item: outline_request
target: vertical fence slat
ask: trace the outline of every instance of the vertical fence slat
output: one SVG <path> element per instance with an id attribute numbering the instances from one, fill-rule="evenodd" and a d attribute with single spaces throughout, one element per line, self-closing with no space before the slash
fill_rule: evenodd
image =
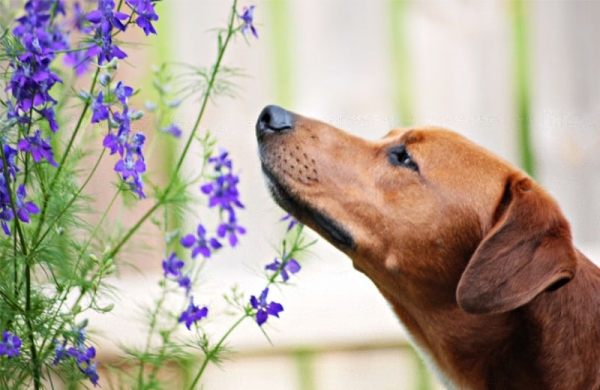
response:
<path id="1" fill-rule="evenodd" d="M 531 137 L 530 99 L 531 99 L 529 68 L 529 52 L 527 23 L 528 19 L 527 15 L 528 5 L 527 0 L 516 0 L 512 2 L 512 13 L 514 48 L 513 58 L 515 90 L 515 95 L 518 126 L 518 144 L 521 166 L 530 176 L 535 176 L 535 160 Z"/>
<path id="2" fill-rule="evenodd" d="M 391 42 L 392 78 L 394 81 L 394 96 L 397 115 L 399 115 L 400 124 L 404 126 L 411 125 L 414 119 L 411 95 L 411 80 L 407 30 L 406 26 L 407 0 L 389 0 L 388 6 L 389 10 L 390 42 Z"/>

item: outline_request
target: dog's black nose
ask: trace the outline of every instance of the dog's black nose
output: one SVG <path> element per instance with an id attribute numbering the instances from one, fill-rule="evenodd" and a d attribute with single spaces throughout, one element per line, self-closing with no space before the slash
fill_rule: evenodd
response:
<path id="1" fill-rule="evenodd" d="M 256 126 L 256 134 L 259 139 L 263 137 L 266 133 L 273 132 L 282 132 L 293 129 L 293 114 L 290 112 L 278 106 L 270 105 L 264 108 L 260 114 Z"/>

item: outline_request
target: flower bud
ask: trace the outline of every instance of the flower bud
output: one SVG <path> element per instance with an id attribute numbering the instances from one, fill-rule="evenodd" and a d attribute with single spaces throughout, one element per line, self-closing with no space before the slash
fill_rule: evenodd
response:
<path id="1" fill-rule="evenodd" d="M 146 109 L 151 112 L 154 112 L 157 108 L 157 104 L 154 104 L 156 103 L 150 101 L 146 101 L 145 104 Z"/>
<path id="2" fill-rule="evenodd" d="M 103 73 L 99 75 L 98 79 L 101 85 L 106 86 L 109 84 L 112 78 L 112 76 L 108 73 Z"/>
<path id="3" fill-rule="evenodd" d="M 107 313 L 113 310 L 114 309 L 114 305 L 115 304 L 111 303 L 106 306 L 102 308 L 98 308 L 97 310 L 104 313 Z"/>
<path id="4" fill-rule="evenodd" d="M 131 109 L 131 111 L 129 111 L 128 115 L 131 120 L 138 120 L 142 118 L 144 114 L 145 113 L 141 110 L 135 110 Z"/>

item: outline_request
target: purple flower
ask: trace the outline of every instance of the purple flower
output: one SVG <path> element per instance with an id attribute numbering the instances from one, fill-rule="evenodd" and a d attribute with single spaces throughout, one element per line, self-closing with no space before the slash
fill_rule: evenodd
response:
<path id="1" fill-rule="evenodd" d="M 98 0 L 98 9 L 87 14 L 86 19 L 90 22 L 99 26 L 104 34 L 109 35 L 113 27 L 117 28 L 118 30 L 125 31 L 125 25 L 120 21 L 128 19 L 129 16 L 125 13 L 113 11 L 116 3 L 112 0 Z"/>
<path id="2" fill-rule="evenodd" d="M 112 36 L 110 33 L 103 33 L 102 28 L 97 28 L 95 32 L 93 44 L 88 49 L 85 54 L 86 57 L 91 58 L 97 56 L 99 65 L 110 61 L 114 58 L 123 59 L 127 57 L 127 54 L 120 49 L 117 45 L 113 43 Z"/>
<path id="3" fill-rule="evenodd" d="M 81 345 L 85 343 L 87 330 L 84 328 L 88 325 L 88 320 L 86 319 L 79 324 L 73 327 L 73 330 L 75 342 L 76 345 Z"/>
<path id="4" fill-rule="evenodd" d="M 91 102 L 91 108 L 93 113 L 91 123 L 97 123 L 101 121 L 109 119 L 109 113 L 108 108 L 103 102 L 103 94 L 101 90 L 98 95 L 96 99 Z"/>
<path id="5" fill-rule="evenodd" d="M 14 217 L 14 215 L 11 209 L 9 204 L 3 204 L 0 209 L 0 223 L 4 232 L 7 236 L 11 234 L 10 229 L 8 226 L 7 222 L 11 222 Z"/>
<path id="6" fill-rule="evenodd" d="M 8 226 L 8 222 L 12 221 L 14 217 L 14 214 L 12 209 L 11 200 L 9 189 L 6 183 L 5 175 L 0 175 L 0 223 L 2 228 L 6 235 L 10 235 L 10 230 Z"/>
<path id="7" fill-rule="evenodd" d="M 128 145 L 128 150 L 137 155 L 140 160 L 144 161 L 144 158 L 142 150 L 146 137 L 141 133 L 137 132 L 130 137 L 130 142 Z"/>
<path id="8" fill-rule="evenodd" d="M 194 304 L 193 296 L 190 297 L 190 302 L 187 309 L 182 313 L 178 321 L 180 323 L 185 322 L 186 327 L 190 330 L 192 324 L 206 317 L 208 313 L 208 308 L 206 307 L 200 308 Z"/>
<path id="9" fill-rule="evenodd" d="M 163 260 L 162 265 L 164 272 L 164 274 L 166 277 L 170 275 L 176 278 L 182 277 L 181 271 L 185 264 L 184 261 L 177 257 L 176 253 L 172 252 L 168 259 Z"/>
<path id="10" fill-rule="evenodd" d="M 55 112 L 53 107 L 46 107 L 38 111 L 40 115 L 46 119 L 51 130 L 54 134 L 59 128 L 59 127 L 55 117 Z"/>
<path id="11" fill-rule="evenodd" d="M 94 346 L 86 348 L 84 344 L 80 344 L 76 347 L 70 347 L 66 352 L 74 358 L 81 373 L 88 377 L 94 386 L 97 386 L 99 378 L 97 371 L 97 366 L 98 362 L 92 362 L 92 359 L 96 357 L 96 352 Z"/>
<path id="12" fill-rule="evenodd" d="M 282 217 L 280 221 L 288 221 L 289 219 L 289 224 L 287 230 L 288 232 L 292 230 L 295 226 L 299 224 L 299 221 L 294 218 L 291 214 L 287 214 L 283 217 Z"/>
<path id="13" fill-rule="evenodd" d="M 269 289 L 265 288 L 258 299 L 255 296 L 251 296 L 250 301 L 251 306 L 256 310 L 256 320 L 259 326 L 262 326 L 267 320 L 269 315 L 279 317 L 279 313 L 284 310 L 282 305 L 278 303 L 274 302 L 267 302 L 267 297 Z"/>
<path id="14" fill-rule="evenodd" d="M 6 116 L 9 121 L 9 126 L 13 123 L 19 123 L 23 124 L 28 122 L 28 118 L 20 114 L 11 101 L 10 100 L 6 102 L 7 106 L 7 109 Z"/>
<path id="15" fill-rule="evenodd" d="M 159 18 L 155 12 L 151 0 L 127 0 L 130 6 L 138 16 L 135 23 L 143 30 L 147 37 L 150 34 L 156 34 L 156 30 L 152 24 L 153 21 L 157 21 Z"/>
<path id="16" fill-rule="evenodd" d="M 119 128 L 119 132 L 129 135 L 131 128 L 131 119 L 129 111 L 129 106 L 125 105 L 122 113 L 116 112 L 113 115 L 113 121 L 117 124 Z"/>
<path id="17" fill-rule="evenodd" d="M 287 259 L 283 264 L 276 258 L 273 263 L 269 264 L 265 267 L 266 270 L 270 270 L 275 272 L 279 271 L 283 279 L 283 282 L 287 282 L 289 278 L 288 272 L 292 274 L 295 274 L 299 272 L 301 268 L 300 264 L 294 259 L 292 258 Z"/>
<path id="18" fill-rule="evenodd" d="M 223 246 L 214 238 L 206 239 L 206 230 L 202 224 L 197 225 L 197 235 L 190 234 L 186 236 L 181 239 L 181 245 L 187 248 L 193 248 L 192 253 L 192 258 L 196 258 L 198 254 L 202 254 L 205 258 L 209 258 L 211 255 L 211 248 L 214 250 L 221 248 Z"/>
<path id="19" fill-rule="evenodd" d="M 224 222 L 220 224 L 217 230 L 217 233 L 219 237 L 223 238 L 227 236 L 231 247 L 235 247 L 238 243 L 238 239 L 237 234 L 245 234 L 247 230 L 243 227 L 238 225 L 236 217 L 234 212 L 230 211 L 229 216 L 229 221 L 226 223 Z"/>
<path id="20" fill-rule="evenodd" d="M 85 335 L 86 333 L 87 319 L 73 328 L 73 332 L 69 332 L 65 337 L 62 343 L 54 339 L 55 347 L 54 351 L 56 356 L 52 364 L 55 365 L 63 361 L 74 360 L 80 372 L 86 376 L 91 381 L 94 386 L 97 386 L 99 378 L 97 371 L 98 362 L 93 360 L 96 356 L 96 351 L 94 347 L 86 347 L 85 343 L 86 339 Z M 74 346 L 66 348 L 69 340 L 73 341 Z"/>
<path id="21" fill-rule="evenodd" d="M 0 356 L 5 355 L 9 358 L 20 355 L 21 341 L 19 337 L 5 330 L 2 334 L 2 342 L 0 342 Z"/>
<path id="22" fill-rule="evenodd" d="M 21 38 L 26 50 L 25 53 L 20 56 L 19 59 L 24 62 L 28 62 L 34 64 L 41 64 L 46 61 L 52 56 L 53 52 L 50 48 L 44 45 L 40 41 L 38 37 L 31 34 L 26 34 Z"/>
<path id="23" fill-rule="evenodd" d="M 171 124 L 167 126 L 160 129 L 162 133 L 167 133 L 172 135 L 176 138 L 180 138 L 182 134 L 182 131 L 180 127 L 174 123 L 171 123 Z"/>
<path id="24" fill-rule="evenodd" d="M 132 192 L 136 194 L 141 199 L 147 198 L 144 192 L 143 191 L 144 184 L 142 179 L 141 176 L 137 176 L 139 177 L 135 177 L 132 181 L 126 182 Z"/>
<path id="25" fill-rule="evenodd" d="M 91 32 L 91 28 L 88 25 L 88 21 L 86 15 L 81 6 L 79 2 L 75 2 L 73 5 L 73 16 L 71 20 L 71 25 L 77 30 L 87 34 L 87 33 Z"/>
<path id="26" fill-rule="evenodd" d="M 53 24 L 54 18 L 50 16 L 51 1 L 37 1 L 28 1 L 25 5 L 25 14 L 16 20 L 17 25 L 13 30 L 13 34 L 20 42 L 23 49 L 17 49 L 8 53 L 10 60 L 9 65 L 12 75 L 6 90 L 10 90 L 15 100 L 15 111 L 21 110 L 24 112 L 23 116 L 27 116 L 32 107 L 39 111 L 41 106 L 49 111 L 56 102 L 49 93 L 54 84 L 62 80 L 49 68 L 55 57 L 55 51 L 69 48 L 68 38 L 65 33 Z M 54 1 L 55 13 L 64 13 L 64 5 L 62 1 Z M 48 115 L 43 115 L 49 119 Z"/>
<path id="27" fill-rule="evenodd" d="M 189 278 L 190 277 L 186 275 L 181 277 L 177 280 L 177 281 L 180 287 L 184 288 L 186 291 L 186 295 L 189 295 L 191 288 L 191 279 Z"/>
<path id="28" fill-rule="evenodd" d="M 90 364 L 90 363 L 79 364 L 78 367 L 83 374 L 91 381 L 94 386 L 94 387 L 98 386 L 99 376 L 97 372 L 97 369 L 98 361 L 94 362 Z"/>
<path id="29" fill-rule="evenodd" d="M 241 30 L 242 34 L 247 34 L 250 30 L 254 36 L 258 38 L 257 32 L 253 24 L 254 16 L 254 11 L 255 7 L 253 4 L 252 6 L 243 8 L 242 15 L 237 15 L 242 20 L 244 24 Z"/>
<path id="30" fill-rule="evenodd" d="M 133 93 L 133 88 L 130 87 L 125 85 L 122 81 L 119 81 L 116 86 L 114 92 L 117 98 L 121 103 L 121 104 L 126 105 L 127 103 L 127 98 L 131 97 Z"/>
<path id="31" fill-rule="evenodd" d="M 85 51 L 81 50 L 77 50 L 66 53 L 64 59 L 64 64 L 68 66 L 73 67 L 75 71 L 75 75 L 79 77 L 86 73 L 92 60 Z"/>
<path id="32" fill-rule="evenodd" d="M 55 338 L 54 343 L 55 343 L 55 347 L 54 351 L 56 356 L 55 357 L 52 364 L 54 366 L 61 362 L 61 361 L 66 359 L 70 356 L 66 347 L 67 340 L 65 339 L 62 344 L 57 340 Z"/>
<path id="33" fill-rule="evenodd" d="M 58 103 L 53 99 L 49 93 L 50 90 L 56 82 L 62 82 L 60 78 L 48 68 L 49 60 L 45 60 L 43 65 L 39 66 L 30 62 L 35 60 L 29 57 L 28 61 L 22 61 L 19 65 L 9 64 L 15 69 L 8 86 L 5 90 L 10 90 L 16 101 L 15 109 L 19 109 L 26 113 L 33 107 L 38 107 L 48 104 L 52 105 Z"/>
<path id="34" fill-rule="evenodd" d="M 210 182 L 201 186 L 200 188 L 202 192 L 209 196 L 209 207 L 218 206 L 223 209 L 232 209 L 234 205 L 243 209 L 243 205 L 239 199 L 239 193 L 237 189 L 237 185 L 239 181 L 238 177 L 230 173 L 219 176 L 214 182 Z"/>
<path id="35" fill-rule="evenodd" d="M 117 134 L 110 133 L 106 135 L 103 141 L 103 146 L 110 149 L 110 155 L 114 154 L 118 152 L 120 156 L 123 156 L 125 148 L 127 141 L 127 134 L 120 129 Z"/>
<path id="36" fill-rule="evenodd" d="M 220 154 L 218 156 L 214 157 L 209 157 L 208 162 L 212 164 L 215 171 L 220 172 L 221 172 L 224 167 L 225 167 L 231 170 L 232 168 L 232 163 L 231 159 L 228 158 L 228 152 L 225 150 L 221 150 Z"/>
<path id="37" fill-rule="evenodd" d="M 77 348 L 73 347 L 68 348 L 67 353 L 71 356 L 75 358 L 77 363 L 89 361 L 95 357 L 96 353 L 94 346 L 88 347 L 84 347 L 86 346 L 79 342 Z"/>
<path id="38" fill-rule="evenodd" d="M 19 170 L 16 164 L 16 157 L 18 153 L 16 149 L 12 148 L 9 144 L 4 144 L 4 152 L 7 163 L 7 170 L 10 175 L 16 180 L 16 174 Z M 4 170 L 4 164 L 1 158 L 0 161 L 0 170 Z M 0 188 L 6 188 L 6 183 L 2 181 L 2 185 Z M 0 181 L 4 179 L 4 175 L 0 175 Z"/>
<path id="39" fill-rule="evenodd" d="M 134 160 L 133 153 L 128 151 L 123 159 L 118 161 L 115 165 L 114 170 L 121 173 L 124 180 L 127 181 L 128 178 L 133 178 L 134 180 L 139 177 L 141 173 L 145 172 L 146 168 L 145 163 L 140 159 Z"/>
<path id="40" fill-rule="evenodd" d="M 21 184 L 17 190 L 17 196 L 15 200 L 16 206 L 17 215 L 20 220 L 26 223 L 30 222 L 29 214 L 36 214 L 40 212 L 39 207 L 32 202 L 25 202 L 26 193 L 25 186 Z"/>
<path id="41" fill-rule="evenodd" d="M 40 130 L 37 130 L 33 136 L 24 138 L 20 140 L 17 146 L 19 150 L 31 153 L 33 160 L 38 164 L 42 159 L 46 159 L 51 165 L 57 167 L 58 165 L 54 160 L 54 156 L 51 145 L 46 141 L 42 139 Z M 47 138 L 48 142 L 51 138 Z"/>

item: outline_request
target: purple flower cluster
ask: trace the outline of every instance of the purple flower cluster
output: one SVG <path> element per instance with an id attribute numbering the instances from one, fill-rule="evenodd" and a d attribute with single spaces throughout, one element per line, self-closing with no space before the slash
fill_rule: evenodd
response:
<path id="1" fill-rule="evenodd" d="M 97 8 L 86 14 L 79 2 L 75 2 L 73 6 L 73 16 L 71 22 L 72 28 L 88 36 L 76 46 L 79 48 L 66 54 L 65 63 L 74 67 L 78 76 L 85 73 L 91 61 L 96 58 L 99 65 L 109 62 L 115 58 L 124 59 L 127 55 L 116 43 L 114 39 L 116 32 L 122 32 L 126 30 L 131 21 L 135 18 L 135 23 L 147 34 L 157 34 L 152 22 L 157 21 L 159 18 L 154 9 L 155 0 L 131 0 L 125 1 L 132 12 L 126 13 L 114 9 L 116 5 L 114 0 L 97 0 Z"/>
<path id="2" fill-rule="evenodd" d="M 6 101 L 6 123 L 10 126 L 20 126 L 24 134 L 15 148 L 8 144 L 8 137 L 1 139 L 3 158 L 0 162 L 2 173 L 0 179 L 0 224 L 5 234 L 10 235 L 9 223 L 17 216 L 20 221 L 29 223 L 29 214 L 35 214 L 41 210 L 34 203 L 26 200 L 26 190 L 24 184 L 17 184 L 17 150 L 31 154 L 35 164 L 45 160 L 53 166 L 57 166 L 51 146 L 41 135 L 41 130 L 37 130 L 32 134 L 28 133 L 36 115 L 45 121 L 52 132 L 56 132 L 59 127 L 57 122 L 54 108 L 57 102 L 50 94 L 52 87 L 61 80 L 50 66 L 56 56 L 55 51 L 69 49 L 67 34 L 54 22 L 58 14 L 65 14 L 64 2 L 60 0 L 30 0 L 25 3 L 23 16 L 16 19 L 16 25 L 12 31 L 16 41 L 15 46 L 7 51 L 11 77 L 6 88 L 11 100 Z"/>
<path id="3" fill-rule="evenodd" d="M 115 3 L 113 0 L 98 0 L 98 8 L 92 11 L 86 15 L 86 20 L 93 24 L 93 36 L 92 41 L 85 54 L 86 58 L 91 58 L 96 57 L 99 64 L 111 61 L 113 58 L 124 59 L 128 55 L 120 49 L 113 40 L 113 28 L 121 31 L 125 31 L 126 27 L 122 22 L 128 19 L 129 15 L 118 11 L 114 11 Z"/>
<path id="4" fill-rule="evenodd" d="M 250 301 L 250 305 L 255 311 L 255 317 L 259 326 L 261 326 L 267 321 L 269 316 L 279 317 L 279 313 L 284 310 L 283 306 L 276 302 L 267 302 L 267 296 L 269 291 L 268 287 L 264 289 L 259 297 L 251 296 Z M 265 270 L 276 272 L 270 280 L 269 284 L 274 281 L 275 276 L 281 275 L 284 283 L 288 281 L 291 274 L 295 274 L 299 272 L 301 268 L 300 264 L 295 259 L 288 256 L 284 254 L 282 262 L 276 257 L 272 263 L 265 266 Z"/>
<path id="5" fill-rule="evenodd" d="M 52 166 L 57 167 L 58 165 L 54 160 L 54 154 L 52 148 L 49 143 L 50 139 L 49 137 L 45 140 L 42 138 L 40 130 L 37 130 L 33 136 L 27 137 L 20 140 L 17 146 L 18 150 L 26 152 L 31 153 L 33 159 L 35 163 L 39 163 L 43 159 L 47 160 Z"/>
<path id="6" fill-rule="evenodd" d="M 232 173 L 232 161 L 228 158 L 228 151 L 222 150 L 218 156 L 210 157 L 208 161 L 212 166 L 216 176 L 214 180 L 201 186 L 201 191 L 209 197 L 209 207 L 213 207 L 218 206 L 220 212 L 227 215 L 226 220 L 222 222 L 217 229 L 217 235 L 221 238 L 227 238 L 231 247 L 235 247 L 238 242 L 237 234 L 245 234 L 245 228 L 239 225 L 237 219 L 236 208 L 245 208 L 239 198 L 240 195 L 237 186 L 240 178 Z"/>
<path id="7" fill-rule="evenodd" d="M 52 364 L 56 365 L 64 361 L 73 361 L 76 365 L 81 373 L 87 377 L 91 381 L 94 386 L 98 386 L 99 377 L 97 370 L 98 361 L 93 361 L 96 355 L 95 347 L 91 346 L 89 347 L 85 346 L 87 319 L 79 325 L 74 327 L 73 332 L 65 336 L 62 343 L 54 339 L 55 347 L 55 358 Z M 73 346 L 66 347 L 71 339 L 73 342 Z"/>
<path id="8" fill-rule="evenodd" d="M 162 265 L 164 273 L 165 278 L 170 279 L 176 281 L 179 285 L 186 290 L 186 295 L 189 295 L 191 288 L 191 280 L 189 276 L 182 273 L 185 263 L 182 259 L 179 258 L 175 252 L 172 252 L 170 256 L 162 261 Z"/>
<path id="9" fill-rule="evenodd" d="M 127 2 L 137 16 L 135 23 L 142 29 L 147 36 L 150 34 L 157 34 L 152 22 L 158 20 L 158 16 L 155 12 L 153 4 L 156 1 L 146 0 L 128 0 Z"/>
<path id="10" fill-rule="evenodd" d="M 120 158 L 114 166 L 115 172 L 119 173 L 123 180 L 140 199 L 144 198 L 142 174 L 146 171 L 145 161 L 142 150 L 146 138 L 141 132 L 133 132 L 131 128 L 132 121 L 139 118 L 139 113 L 129 108 L 128 99 L 134 93 L 132 88 L 119 81 L 112 90 L 108 89 L 109 95 L 114 96 L 113 103 L 106 102 L 102 91 L 95 97 L 91 97 L 92 123 L 97 123 L 108 120 L 110 129 L 103 141 L 103 146 L 109 149 L 111 154 L 118 154 Z M 121 111 L 116 109 L 117 104 L 123 107 Z"/>
<path id="11" fill-rule="evenodd" d="M 20 354 L 21 341 L 19 337 L 5 330 L 2 333 L 2 342 L 0 342 L 0 356 L 5 355 L 10 359 L 10 358 L 21 355 Z"/>
<path id="12" fill-rule="evenodd" d="M 180 287 L 184 288 L 186 291 L 186 295 L 189 295 L 191 288 L 191 281 L 190 277 L 182 272 L 186 262 L 182 260 L 173 252 L 168 258 L 163 260 L 162 265 L 165 278 L 177 281 Z M 208 315 L 208 308 L 206 307 L 201 308 L 194 304 L 194 300 L 193 296 L 190 296 L 189 304 L 185 311 L 180 316 L 178 322 L 180 323 L 184 322 L 189 331 L 192 324 L 204 318 Z"/>
<path id="13" fill-rule="evenodd" d="M 50 67 L 57 50 L 69 49 L 67 35 L 53 21 L 53 15 L 60 13 L 65 14 L 64 2 L 55 0 L 28 0 L 25 5 L 25 14 L 16 20 L 17 25 L 13 30 L 13 35 L 19 40 L 21 47 L 15 52 L 9 66 L 13 70 L 11 79 L 6 90 L 11 92 L 15 102 L 9 106 L 8 117 L 19 123 L 27 123 L 32 120 L 31 113 L 36 112 L 47 121 L 53 133 L 59 128 L 56 121 L 54 107 L 57 101 L 50 95 L 50 91 L 56 82 L 63 82 Z"/>
<path id="14" fill-rule="evenodd" d="M 157 33 L 152 23 L 159 19 L 154 9 L 155 0 L 131 0 L 125 1 L 131 10 L 129 14 L 116 9 L 115 0 L 97 0 L 97 8 L 86 14 L 79 3 L 73 5 L 74 16 L 71 24 L 80 32 L 90 35 L 85 44 L 80 44 L 81 50 L 71 52 L 66 60 L 68 64 L 73 65 L 78 75 L 83 73 L 94 57 L 100 65 L 116 59 L 123 59 L 128 56 L 116 43 L 114 38 L 117 33 L 125 31 L 132 20 L 148 35 Z M 141 199 L 146 197 L 143 188 L 142 174 L 147 170 L 142 152 L 145 136 L 141 133 L 131 131 L 131 121 L 141 118 L 141 113 L 130 109 L 127 99 L 133 95 L 133 88 L 119 81 L 112 91 L 109 86 L 110 76 L 100 75 L 100 84 L 107 88 L 91 96 L 87 96 L 91 103 L 92 116 L 91 123 L 98 123 L 108 121 L 110 130 L 103 140 L 103 146 L 109 149 L 111 154 L 118 154 L 120 158 L 113 168 L 121 177 L 130 190 Z M 122 109 L 116 109 L 118 103 Z"/>
<path id="15" fill-rule="evenodd" d="M 269 316 L 279 317 L 279 313 L 283 310 L 283 306 L 275 302 L 267 302 L 266 299 L 268 292 L 268 286 L 262 292 L 258 300 L 254 295 L 250 299 L 250 305 L 255 311 L 255 317 L 259 326 L 262 326 L 267 320 Z M 265 266 L 265 270 L 275 272 L 269 279 L 269 285 L 275 281 L 276 276 L 281 275 L 284 284 L 288 281 L 291 274 L 297 274 L 301 269 L 300 264 L 288 254 L 284 254 L 281 261 L 276 257 L 272 263 Z M 289 221 L 287 231 L 290 231 L 300 223 L 292 216 L 287 214 L 280 221 Z"/>
<path id="16" fill-rule="evenodd" d="M 45 121 L 52 132 L 59 130 L 54 107 L 58 103 L 50 93 L 55 83 L 63 82 L 51 68 L 57 52 L 70 49 L 68 35 L 56 21 L 59 15 L 66 16 L 64 0 L 30 0 L 25 3 L 23 16 L 16 19 L 16 25 L 12 31 L 17 44 L 7 52 L 11 77 L 6 90 L 11 98 L 6 104 L 6 123 L 10 126 L 20 126 L 23 135 L 18 138 L 16 149 L 8 145 L 6 137 L 1 140 L 4 156 L 0 164 L 2 171 L 0 178 L 0 225 L 7 235 L 11 234 L 9 224 L 16 216 L 23 222 L 29 222 L 29 215 L 40 211 L 35 203 L 25 200 L 26 192 L 25 186 L 16 182 L 18 169 L 16 162 L 17 150 L 30 155 L 35 163 L 46 161 L 53 166 L 57 166 L 49 138 L 43 138 L 40 130 L 29 133 L 35 114 Z M 70 25 L 84 34 L 94 33 L 94 38 L 85 46 L 85 50 L 70 52 L 75 54 L 67 56 L 79 74 L 95 56 L 99 63 L 126 56 L 113 42 L 113 30 L 124 31 L 130 19 L 136 18 L 136 22 L 147 34 L 156 32 L 151 23 L 159 18 L 154 11 L 153 0 L 134 0 L 126 2 L 131 9 L 131 16 L 116 10 L 113 0 L 97 0 L 97 9 L 86 15 L 79 3 L 73 5 L 74 17 Z M 115 171 L 120 174 L 127 185 L 141 198 L 145 197 L 141 175 L 146 170 L 142 149 L 145 138 L 141 133 L 132 133 L 130 127 L 131 119 L 140 114 L 128 109 L 127 100 L 134 91 L 120 82 L 113 92 L 123 107 L 123 111 L 110 110 L 103 100 L 101 91 L 92 104 L 93 115 L 92 122 L 110 120 L 111 128 L 118 129 L 113 135 L 112 129 L 105 139 L 104 144 L 113 154 L 118 152 L 121 158 L 115 165 Z"/>
<path id="17" fill-rule="evenodd" d="M 219 155 L 208 158 L 214 174 L 214 180 L 201 186 L 201 190 L 209 199 L 209 207 L 217 207 L 221 216 L 224 212 L 227 217 L 226 221 L 222 221 L 216 229 L 216 236 L 209 236 L 207 230 L 203 224 L 198 224 L 195 234 L 187 234 L 180 239 L 180 244 L 185 248 L 191 250 L 191 256 L 194 260 L 200 255 L 206 259 L 211 257 L 212 253 L 223 246 L 218 239 L 226 237 L 231 247 L 235 247 L 238 242 L 237 234 L 244 234 L 246 230 L 237 224 L 236 209 L 244 207 L 239 198 L 240 194 L 236 186 L 239 181 L 238 177 L 232 174 L 233 164 L 226 151 L 221 151 Z M 173 251 L 162 263 L 165 278 L 177 282 L 186 292 L 188 296 L 191 289 L 191 278 L 183 273 L 185 262 Z M 193 301 L 192 296 L 188 307 L 181 315 L 179 322 L 184 322 L 189 329 L 193 323 L 207 316 L 208 309 L 196 306 Z"/>

